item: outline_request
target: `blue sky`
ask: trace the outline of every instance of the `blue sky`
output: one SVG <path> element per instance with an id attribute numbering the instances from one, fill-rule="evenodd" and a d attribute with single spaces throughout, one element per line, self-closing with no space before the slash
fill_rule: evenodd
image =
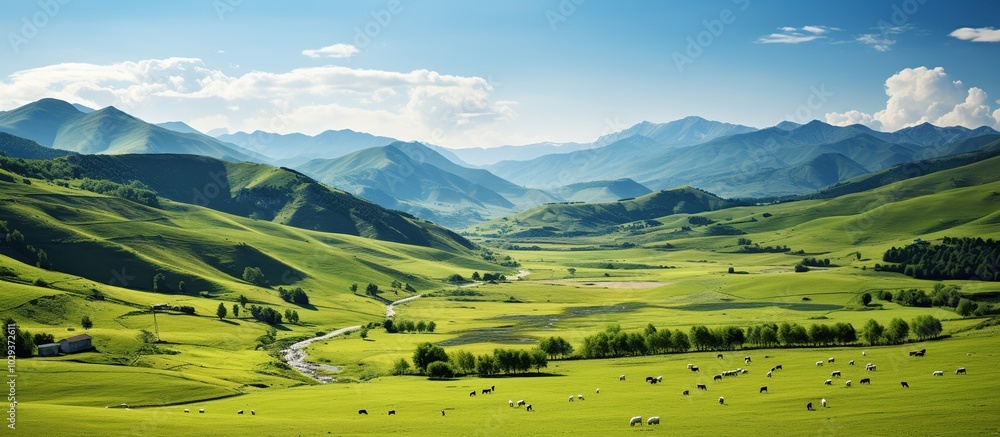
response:
<path id="1" fill-rule="evenodd" d="M 763 128 L 788 119 L 801 122 L 817 119 L 840 124 L 859 122 L 888 131 L 927 120 L 936 124 L 998 125 L 1000 90 L 1000 22 L 1000 3 L 993 1 L 891 0 L 887 1 L 787 2 L 755 0 L 679 1 L 516 0 L 496 2 L 384 0 L 351 2 L 230 0 L 143 2 L 43 0 L 0 3 L 0 30 L 7 41 L 0 48 L 0 109 L 9 109 L 43 97 L 56 97 L 97 107 L 113 105 L 152 122 L 183 120 L 200 129 L 298 131 L 314 134 L 326 129 L 350 129 L 456 147 L 489 146 L 547 141 L 586 141 L 641 121 L 665 122 L 691 115 Z"/>

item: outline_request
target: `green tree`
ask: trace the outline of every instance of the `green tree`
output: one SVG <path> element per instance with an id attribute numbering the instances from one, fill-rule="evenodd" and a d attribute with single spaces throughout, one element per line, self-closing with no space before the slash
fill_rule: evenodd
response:
<path id="1" fill-rule="evenodd" d="M 216 313 L 216 314 L 221 321 L 226 316 L 228 312 L 226 307 L 224 303 L 220 302 L 217 308 Z"/>
<path id="2" fill-rule="evenodd" d="M 154 291 L 166 291 L 166 276 L 162 273 L 158 273 L 154 275 L 152 287 Z"/>
<path id="3" fill-rule="evenodd" d="M 426 329 L 426 322 L 421 320 L 417 322 L 416 327 L 417 332 L 421 333 L 425 331 Z"/>
<path id="4" fill-rule="evenodd" d="M 349 287 L 352 293 L 356 293 L 358 289 L 358 284 L 356 283 L 351 283 L 353 284 Z"/>
<path id="5" fill-rule="evenodd" d="M 445 379 L 454 377 L 455 372 L 452 366 L 447 361 L 434 361 L 429 364 L 426 370 L 429 377 L 433 379 Z"/>
<path id="6" fill-rule="evenodd" d="M 964 317 L 968 317 L 974 314 L 974 313 L 978 307 L 978 304 L 968 299 L 962 298 L 959 302 L 956 308 L 956 312 L 960 315 Z"/>
<path id="7" fill-rule="evenodd" d="M 259 267 L 246 267 L 242 275 L 242 279 L 247 282 L 254 285 L 263 287 L 267 285 L 268 282 L 265 277 L 262 271 Z"/>
<path id="8" fill-rule="evenodd" d="M 449 358 L 447 354 L 443 348 L 428 342 L 426 342 L 419 345 L 415 351 L 413 357 L 414 366 L 421 372 L 425 372 L 429 364 L 438 361 L 442 361 L 447 362 Z"/>
<path id="9" fill-rule="evenodd" d="M 866 324 L 862 331 L 862 338 L 871 345 L 875 345 L 881 343 L 883 339 L 885 328 L 874 319 L 870 319 Z"/>
<path id="10" fill-rule="evenodd" d="M 400 358 L 395 361 L 393 365 L 392 374 L 397 376 L 404 375 L 408 373 L 411 366 L 404 358 Z"/>
<path id="11" fill-rule="evenodd" d="M 533 348 L 529 352 L 531 359 L 531 366 L 535 368 L 536 372 L 540 373 L 540 369 L 547 367 L 548 359 L 547 353 L 538 348 Z"/>
<path id="12" fill-rule="evenodd" d="M 15 320 L 11 318 L 6 318 L 4 325 L 4 330 L 9 336 L 10 329 L 15 331 L 13 343 L 15 357 L 20 358 L 26 358 L 31 357 L 34 353 L 36 345 L 33 340 L 33 336 L 27 331 L 21 329 L 17 324 Z M 8 348 L 10 345 L 10 340 L 8 337 Z"/>
<path id="13" fill-rule="evenodd" d="M 81 327 L 82 327 L 86 330 L 88 330 L 93 327 L 93 323 L 89 315 L 83 315 L 81 319 Z"/>
<path id="14" fill-rule="evenodd" d="M 428 321 L 426 325 L 426 332 L 432 333 L 435 331 L 436 327 L 436 323 L 433 321 Z"/>
<path id="15" fill-rule="evenodd" d="M 240 307 L 239 305 L 234 303 L 232 307 L 232 310 L 233 318 L 239 318 L 239 313 Z"/>
<path id="16" fill-rule="evenodd" d="M 464 374 L 470 374 L 475 372 L 476 368 L 476 360 L 473 354 L 464 350 L 460 350 L 453 355 L 451 361 L 455 363 L 457 370 Z"/>
<path id="17" fill-rule="evenodd" d="M 145 329 L 141 329 L 139 334 L 136 335 L 136 339 L 143 345 L 151 344 L 156 342 L 155 334 Z"/>
<path id="18" fill-rule="evenodd" d="M 53 343 L 55 342 L 54 336 L 51 334 L 41 333 L 37 333 L 32 336 L 33 343 L 37 346 L 38 345 Z"/>
<path id="19" fill-rule="evenodd" d="M 902 319 L 897 317 L 891 320 L 884 334 L 887 341 L 893 344 L 899 344 L 904 343 L 909 334 L 910 326 Z"/>
<path id="20" fill-rule="evenodd" d="M 941 321 L 930 315 L 922 315 L 915 318 L 912 322 L 912 328 L 915 335 L 922 340 L 938 336 L 942 331 Z"/>
<path id="21" fill-rule="evenodd" d="M 360 338 L 365 339 L 367 339 L 368 335 L 368 331 L 369 331 L 367 327 L 364 327 L 360 330 L 359 334 Z M 292 318 L 288 317 L 286 318 L 290 319 Z"/>
<path id="22" fill-rule="evenodd" d="M 238 298 L 238 301 L 241 307 L 246 308 L 246 306 L 249 301 L 249 300 L 246 296 L 241 294 Z"/>
<path id="23" fill-rule="evenodd" d="M 480 273 L 477 271 L 472 274 L 471 279 L 474 281 L 480 281 L 481 279 Z"/>
<path id="24" fill-rule="evenodd" d="M 375 296 L 379 293 L 379 289 L 377 285 L 373 283 L 369 283 L 366 287 L 366 294 L 370 296 Z"/>
<path id="25" fill-rule="evenodd" d="M 866 292 L 861 295 L 861 301 L 864 306 L 868 306 L 871 302 L 872 298 L 871 294 Z"/>
<path id="26" fill-rule="evenodd" d="M 572 276 L 575 275 L 576 271 L 576 268 L 571 267 L 567 269 L 568 273 Z"/>

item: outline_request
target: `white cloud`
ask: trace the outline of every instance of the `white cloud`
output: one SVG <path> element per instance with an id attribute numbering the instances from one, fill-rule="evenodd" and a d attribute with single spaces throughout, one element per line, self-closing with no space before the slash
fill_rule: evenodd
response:
<path id="1" fill-rule="evenodd" d="M 955 30 L 948 35 L 963 40 L 977 42 L 1000 42 L 1000 30 L 994 29 L 992 27 L 976 28 L 963 27 Z"/>
<path id="2" fill-rule="evenodd" d="M 757 43 L 770 44 L 776 43 L 781 44 L 796 44 L 811 41 L 826 37 L 822 36 L 832 30 L 840 30 L 836 28 L 824 26 L 815 26 L 809 25 L 801 28 L 789 27 L 787 26 L 778 28 L 783 33 L 774 33 L 759 37 Z"/>
<path id="3" fill-rule="evenodd" d="M 411 140 L 435 140 L 443 145 L 464 146 L 492 125 L 515 118 L 512 102 L 495 101 L 493 87 L 485 78 L 449 75 L 427 70 L 404 72 L 357 69 L 339 66 L 308 67 L 282 72 L 255 71 L 235 76 L 206 66 L 202 60 L 193 58 L 167 58 L 104 65 L 90 64 L 59 64 L 16 72 L 0 80 L 0 108 L 10 109 L 48 96 L 97 108 L 113 105 L 148 121 L 184 119 L 203 131 L 224 127 L 231 131 L 260 129 L 282 133 L 299 132 L 314 134 L 329 129 L 349 128 Z"/>
<path id="4" fill-rule="evenodd" d="M 991 113 L 986 92 L 976 87 L 967 88 L 961 81 L 951 79 L 942 67 L 931 69 L 924 67 L 903 69 L 886 80 L 885 88 L 888 98 L 886 108 L 873 114 L 853 110 L 842 113 L 827 113 L 826 118 L 828 123 L 841 126 L 858 123 L 866 125 L 874 129 L 886 131 L 894 131 L 926 122 L 939 126 L 964 126 L 970 128 L 976 128 L 982 126 L 995 126 L 1000 128 L 1000 111 Z"/>
<path id="5" fill-rule="evenodd" d="M 323 57 L 332 58 L 348 58 L 359 53 L 359 49 L 355 45 L 338 43 L 318 49 L 309 49 L 301 51 L 303 55 L 313 58 L 319 58 Z"/>
<path id="6" fill-rule="evenodd" d="M 891 47 L 896 44 L 897 40 L 892 38 L 893 35 L 899 35 L 913 28 L 913 25 L 907 25 L 879 27 L 879 33 L 863 34 L 855 38 L 855 41 L 869 46 L 880 52 L 885 52 L 891 50 Z"/>

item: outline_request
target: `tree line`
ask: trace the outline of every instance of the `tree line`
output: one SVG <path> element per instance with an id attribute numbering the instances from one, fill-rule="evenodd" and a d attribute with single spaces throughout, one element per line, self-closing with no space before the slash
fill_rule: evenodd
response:
<path id="1" fill-rule="evenodd" d="M 944 237 L 941 244 L 935 245 L 921 241 L 900 248 L 892 247 L 884 254 L 883 261 L 891 264 L 875 265 L 876 271 L 887 271 L 901 273 L 919 279 L 943 280 L 948 279 L 978 279 L 984 281 L 1000 281 L 1000 241 L 972 237 L 960 238 Z"/>
<path id="2" fill-rule="evenodd" d="M 0 244 L 4 245 L 13 249 L 25 257 L 29 260 L 29 264 L 33 262 L 35 266 L 44 269 L 50 269 L 51 265 L 46 252 L 27 243 L 24 234 L 17 229 L 10 230 L 7 221 L 0 221 Z"/>
<path id="3" fill-rule="evenodd" d="M 462 350 L 449 354 L 441 347 L 428 342 L 420 344 L 414 352 L 412 359 L 413 367 L 418 374 L 422 374 L 437 379 L 451 378 L 457 375 L 467 375 L 476 374 L 483 376 L 524 373 L 534 370 L 538 372 L 548 364 L 548 355 L 538 347 L 530 350 L 506 349 L 497 348 L 490 354 L 474 355 L 470 352 Z M 400 358 L 394 364 L 392 374 L 397 375 L 402 375 L 410 372 L 411 366 L 404 358 Z"/>

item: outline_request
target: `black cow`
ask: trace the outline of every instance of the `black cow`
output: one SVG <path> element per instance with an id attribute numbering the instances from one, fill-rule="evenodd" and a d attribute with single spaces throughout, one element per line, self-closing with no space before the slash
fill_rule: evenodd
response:
<path id="1" fill-rule="evenodd" d="M 812 411 L 813 409 L 812 403 L 810 402 L 808 403 L 807 404 L 807 410 Z"/>
<path id="2" fill-rule="evenodd" d="M 901 382 L 901 386 L 904 388 L 909 388 L 908 383 L 906 382 Z"/>
<path id="3" fill-rule="evenodd" d="M 862 378 L 859 382 L 859 384 L 869 384 L 870 386 L 870 378 Z"/>
<path id="4" fill-rule="evenodd" d="M 689 390 L 684 390 L 682 394 L 685 396 L 689 395 Z"/>
<path id="5" fill-rule="evenodd" d="M 722 355 L 721 353 L 717 355 L 718 360 L 719 359 L 723 359 L 723 353 Z"/>
<path id="6" fill-rule="evenodd" d="M 364 409 L 360 409 L 359 411 L 358 409 L 358 414 L 361 415 L 366 415 L 369 413 Z"/>
<path id="7" fill-rule="evenodd" d="M 767 393 L 768 391 L 768 390 L 767 386 L 763 386 L 761 387 L 760 388 L 759 393 Z"/>
<path id="8" fill-rule="evenodd" d="M 714 381 L 720 381 L 724 378 L 720 375 L 715 375 L 713 378 Z"/>
<path id="9" fill-rule="evenodd" d="M 777 370 L 782 370 L 782 365 L 780 364 L 773 367 Z"/>
<path id="10" fill-rule="evenodd" d="M 469 396 L 472 397 L 476 396 L 476 391 L 474 390 L 471 392 L 470 392 Z"/>
<path id="11" fill-rule="evenodd" d="M 389 416 L 394 416 L 396 413 L 396 411 L 394 410 L 389 410 L 388 413 Z"/>
<path id="12" fill-rule="evenodd" d="M 707 390 L 707 386 L 704 384 L 697 384 L 697 388 L 701 390 Z"/>

